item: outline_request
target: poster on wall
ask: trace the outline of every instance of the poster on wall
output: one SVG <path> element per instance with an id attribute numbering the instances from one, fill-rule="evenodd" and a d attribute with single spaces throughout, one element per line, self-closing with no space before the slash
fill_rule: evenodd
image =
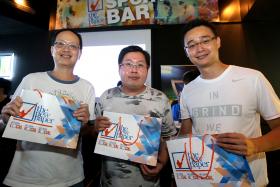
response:
<path id="1" fill-rule="evenodd" d="M 87 28 L 91 27 L 114 26 L 139 25 L 160 24 L 178 24 L 185 23 L 194 18 L 202 18 L 211 21 L 218 20 L 219 16 L 218 5 L 218 0 L 82 0 L 78 1 L 74 0 L 57 0 L 56 20 L 55 29 L 68 28 Z"/>
<path id="2" fill-rule="evenodd" d="M 182 90 L 184 85 L 183 79 L 184 73 L 191 71 L 193 71 L 197 69 L 196 66 L 192 65 L 161 65 L 161 89 L 167 96 L 170 100 L 176 100 L 179 94 Z"/>
<path id="3" fill-rule="evenodd" d="M 14 53 L 0 53 L 0 77 L 3 78 L 7 79 L 11 79 L 13 75 L 13 69 L 14 57 Z"/>
<path id="4" fill-rule="evenodd" d="M 158 25 L 159 24 L 169 24 L 184 23 L 188 21 L 198 17 L 199 16 L 198 9 L 198 0 L 185 0 L 181 1 L 175 0 L 171 0 L 167 1 L 158 1 L 155 8 L 155 17 Z"/>
<path id="5" fill-rule="evenodd" d="M 211 20 L 213 21 L 219 19 L 219 13 L 218 0 L 198 0 L 198 7 L 199 17 L 200 17 L 207 20 Z"/>
<path id="6" fill-rule="evenodd" d="M 138 1 L 132 0 L 125 0 L 121 1 L 113 0 L 82 0 L 78 1 L 74 0 L 57 0 L 56 24 L 55 29 L 68 28 L 85 28 L 89 27 L 112 26 L 139 25 L 154 24 L 154 19 L 153 2 L 149 0 L 142 0 Z"/>

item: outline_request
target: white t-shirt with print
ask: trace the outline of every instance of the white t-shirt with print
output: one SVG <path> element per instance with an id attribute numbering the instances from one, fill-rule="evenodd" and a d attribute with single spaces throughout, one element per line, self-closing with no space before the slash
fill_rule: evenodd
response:
<path id="1" fill-rule="evenodd" d="M 280 117 L 280 102 L 271 85 L 261 72 L 251 69 L 231 65 L 217 78 L 209 80 L 203 79 L 199 76 L 193 81 L 186 85 L 182 91 L 180 104 L 181 108 L 181 115 L 182 119 L 186 119 L 191 118 L 193 123 L 193 134 L 216 134 L 228 132 L 236 132 L 241 133 L 248 137 L 257 137 L 261 136 L 260 115 L 266 120 L 270 120 Z M 247 156 L 254 177 L 258 186 L 262 186 L 268 184 L 265 153 L 261 153 L 248 157 Z"/>
<path id="2" fill-rule="evenodd" d="M 23 141 L 18 141 L 17 149 L 11 166 L 8 174 L 3 183 L 10 186 L 27 187 L 38 187 L 42 186 L 55 187 L 70 186 L 80 182 L 84 179 L 82 158 L 79 145 L 78 150 L 69 149 Z M 18 87 L 13 97 L 14 98 L 20 94 L 22 89 L 37 89 L 43 92 L 55 95 L 65 95 L 79 102 L 87 103 L 89 105 L 90 119 L 95 119 L 94 112 L 95 94 L 93 86 L 87 81 L 78 77 L 75 81 L 60 81 L 51 76 L 48 72 L 31 73 L 24 78 Z"/>

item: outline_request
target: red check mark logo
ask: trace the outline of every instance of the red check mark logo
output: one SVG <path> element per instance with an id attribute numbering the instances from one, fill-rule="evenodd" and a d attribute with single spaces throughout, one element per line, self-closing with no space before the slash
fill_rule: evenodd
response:
<path id="1" fill-rule="evenodd" d="M 19 117 L 23 118 L 24 117 L 30 112 L 31 112 L 31 110 L 37 105 L 33 105 L 33 106 L 29 108 L 26 112 L 23 110 L 19 112 Z"/>
<path id="2" fill-rule="evenodd" d="M 109 129 L 108 128 L 104 130 L 105 137 L 106 135 L 107 137 L 109 133 L 110 134 L 117 126 L 116 124 L 113 128 Z"/>
<path id="3" fill-rule="evenodd" d="M 119 117 L 119 119 L 118 124 L 113 127 L 113 128 L 109 130 L 108 128 L 104 130 L 104 132 L 105 136 L 106 136 L 112 132 L 115 128 L 121 124 L 121 117 Z"/>
<path id="4" fill-rule="evenodd" d="M 181 159 L 181 161 L 177 160 L 176 165 L 177 163 L 178 168 L 182 168 L 183 161 L 185 156 L 185 155 L 184 153 Z"/>
<path id="5" fill-rule="evenodd" d="M 100 1 L 101 0 L 97 0 L 96 3 L 92 3 L 91 5 L 91 9 L 94 11 L 95 11 Z"/>

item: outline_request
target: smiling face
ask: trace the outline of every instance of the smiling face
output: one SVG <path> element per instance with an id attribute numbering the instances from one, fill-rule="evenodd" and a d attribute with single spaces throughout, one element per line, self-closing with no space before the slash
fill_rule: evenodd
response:
<path id="1" fill-rule="evenodd" d="M 124 57 L 119 67 L 119 73 L 122 83 L 122 87 L 124 92 L 139 92 L 139 93 L 145 90 L 146 86 L 144 84 L 146 80 L 148 72 L 148 67 L 146 62 L 145 57 L 141 52 L 128 52 Z"/>
<path id="2" fill-rule="evenodd" d="M 75 65 L 81 54 L 81 52 L 79 44 L 79 39 L 75 34 L 70 31 L 63 31 L 57 35 L 54 45 L 51 48 L 51 53 L 53 57 L 55 63 L 55 67 L 58 68 L 62 67 L 67 68 L 71 68 L 73 69 Z"/>
<path id="3" fill-rule="evenodd" d="M 198 26 L 188 31 L 185 35 L 184 40 L 185 50 L 191 62 L 199 68 L 208 67 L 215 63 L 219 63 L 219 51 L 218 51 L 221 45 L 220 42 L 220 38 L 215 36 L 215 35 L 211 30 L 211 29 L 205 26 Z"/>

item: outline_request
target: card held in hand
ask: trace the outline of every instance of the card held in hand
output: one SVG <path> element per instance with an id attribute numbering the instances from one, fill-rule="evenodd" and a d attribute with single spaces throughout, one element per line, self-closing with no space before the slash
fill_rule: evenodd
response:
<path id="1" fill-rule="evenodd" d="M 112 123 L 110 127 L 104 130 L 99 132 L 94 152 L 103 155 L 139 163 L 155 166 L 157 162 L 158 152 L 160 143 L 161 127 L 161 120 L 158 118 L 139 115 L 119 113 L 104 111 L 103 115 L 109 118 Z"/>
<path id="2" fill-rule="evenodd" d="M 80 131 L 81 126 L 81 122 L 76 119 L 72 114 L 80 106 L 73 99 L 66 96 L 56 96 L 46 93 L 41 92 L 37 90 L 22 90 L 20 97 L 22 98 L 23 102 L 19 115 L 15 117 L 11 116 L 3 134 L 3 137 L 20 140 L 28 141 L 36 143 L 45 144 L 61 147 L 76 149 Z"/>
<path id="3" fill-rule="evenodd" d="M 167 141 L 168 150 L 176 183 L 178 187 L 198 187 L 228 186 L 241 187 L 255 186 L 255 182 L 250 168 L 248 162 L 244 156 L 234 154 L 226 151 L 217 145 L 214 138 L 210 135 L 190 135 L 187 137 Z"/>

